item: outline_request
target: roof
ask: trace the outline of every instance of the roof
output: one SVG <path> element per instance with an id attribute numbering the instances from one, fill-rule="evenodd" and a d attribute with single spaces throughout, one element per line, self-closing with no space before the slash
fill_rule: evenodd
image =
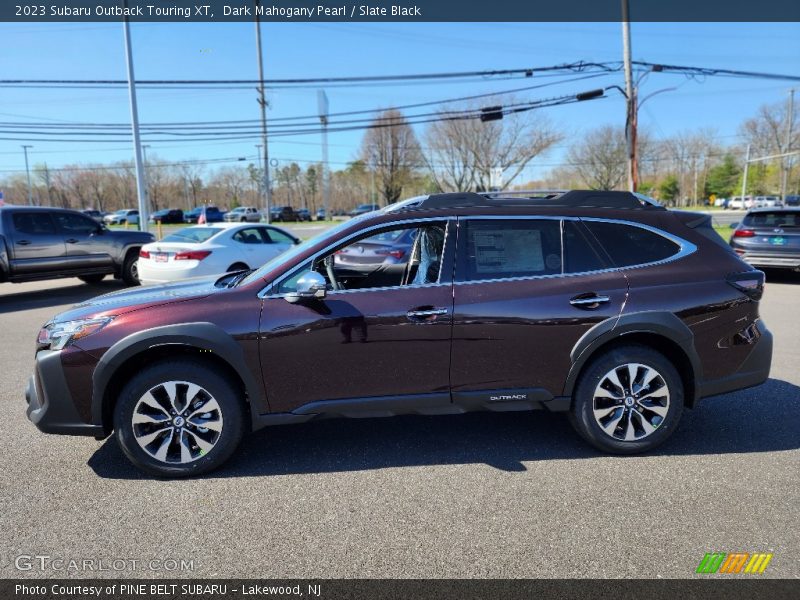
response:
<path id="1" fill-rule="evenodd" d="M 535 191 L 472 193 L 443 193 L 413 198 L 388 207 L 387 212 L 406 210 L 434 209 L 519 207 L 533 208 L 544 207 L 625 209 L 638 210 L 666 210 L 655 201 L 645 196 L 629 192 L 584 190 L 560 191 L 539 190 Z"/>

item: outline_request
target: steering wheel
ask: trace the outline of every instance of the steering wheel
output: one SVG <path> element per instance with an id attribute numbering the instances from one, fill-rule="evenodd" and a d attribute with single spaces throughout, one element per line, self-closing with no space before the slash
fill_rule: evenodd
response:
<path id="1" fill-rule="evenodd" d="M 334 267 L 334 262 L 333 255 L 328 255 L 324 260 L 326 272 L 327 274 L 333 290 L 339 290 L 343 289 L 342 285 L 339 282 L 336 277 Z"/>

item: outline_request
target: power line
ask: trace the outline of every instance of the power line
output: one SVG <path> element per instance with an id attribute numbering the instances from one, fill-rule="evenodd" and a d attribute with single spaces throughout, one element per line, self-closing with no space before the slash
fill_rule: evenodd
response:
<path id="1" fill-rule="evenodd" d="M 264 79 L 264 86 L 289 85 L 327 85 L 341 83 L 398 82 L 456 79 L 461 78 L 491 78 L 505 76 L 514 76 L 533 77 L 535 73 L 562 71 L 580 72 L 589 69 L 597 69 L 609 72 L 617 70 L 612 63 L 600 63 L 579 61 L 574 63 L 540 67 L 470 71 L 362 76 L 305 78 Z M 1 79 L 0 85 L 5 86 L 31 85 L 52 86 L 118 86 L 127 85 L 127 81 L 118 79 Z M 136 81 L 139 86 L 162 86 L 166 85 L 181 86 L 201 85 L 226 86 L 259 85 L 262 81 L 255 79 L 142 79 Z"/>
<path id="2" fill-rule="evenodd" d="M 480 108 L 414 114 L 400 119 L 396 117 L 381 117 L 369 119 L 342 120 L 330 122 L 328 131 L 339 132 L 389 127 L 394 127 L 401 123 L 411 125 L 445 121 L 477 119 L 483 114 Z M 0 129 L 0 140 L 10 141 L 19 139 L 26 140 L 32 139 L 38 142 L 68 142 L 91 143 L 118 142 L 129 139 L 128 132 L 92 131 L 90 135 L 103 137 L 76 140 L 73 136 L 87 135 L 86 131 L 45 131 L 21 131 L 13 129 Z M 149 130 L 143 135 L 174 135 L 166 140 L 147 137 L 148 142 L 178 141 L 229 140 L 249 140 L 261 134 L 254 128 L 244 131 L 230 132 L 230 128 L 225 131 L 174 132 L 174 131 Z M 587 99 L 584 94 L 570 94 L 557 97 L 516 103 L 499 107 L 504 115 L 512 115 L 536 109 L 574 103 Z M 317 124 L 270 132 L 268 138 L 315 134 L 321 133 L 322 129 Z M 6 136 L 25 134 L 32 137 L 20 138 Z M 58 138 L 46 138 L 39 136 L 49 136 L 62 136 Z M 598 96 L 602 96 L 603 90 L 597 90 Z"/>

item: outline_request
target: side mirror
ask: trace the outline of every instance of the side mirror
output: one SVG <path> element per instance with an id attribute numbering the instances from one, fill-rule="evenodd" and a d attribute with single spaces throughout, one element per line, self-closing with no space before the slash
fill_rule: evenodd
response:
<path id="1" fill-rule="evenodd" d="M 314 271 L 307 271 L 297 280 L 296 291 L 286 293 L 283 298 L 290 303 L 297 303 L 306 300 L 320 300 L 325 298 L 327 294 L 327 283 L 324 277 L 320 274 Z"/>
<path id="2" fill-rule="evenodd" d="M 736 229 L 738 227 L 739 223 L 737 222 L 732 222 L 729 227 L 732 229 Z"/>

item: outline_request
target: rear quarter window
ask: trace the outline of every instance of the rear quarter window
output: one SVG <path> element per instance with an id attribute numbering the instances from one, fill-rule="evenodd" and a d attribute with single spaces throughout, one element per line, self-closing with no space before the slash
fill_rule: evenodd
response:
<path id="1" fill-rule="evenodd" d="M 680 246 L 674 242 L 659 234 L 634 225 L 593 221 L 584 221 L 587 228 L 598 241 L 601 247 L 607 252 L 615 266 L 622 267 L 646 264 L 664 260 L 673 256 L 680 251 Z"/>

